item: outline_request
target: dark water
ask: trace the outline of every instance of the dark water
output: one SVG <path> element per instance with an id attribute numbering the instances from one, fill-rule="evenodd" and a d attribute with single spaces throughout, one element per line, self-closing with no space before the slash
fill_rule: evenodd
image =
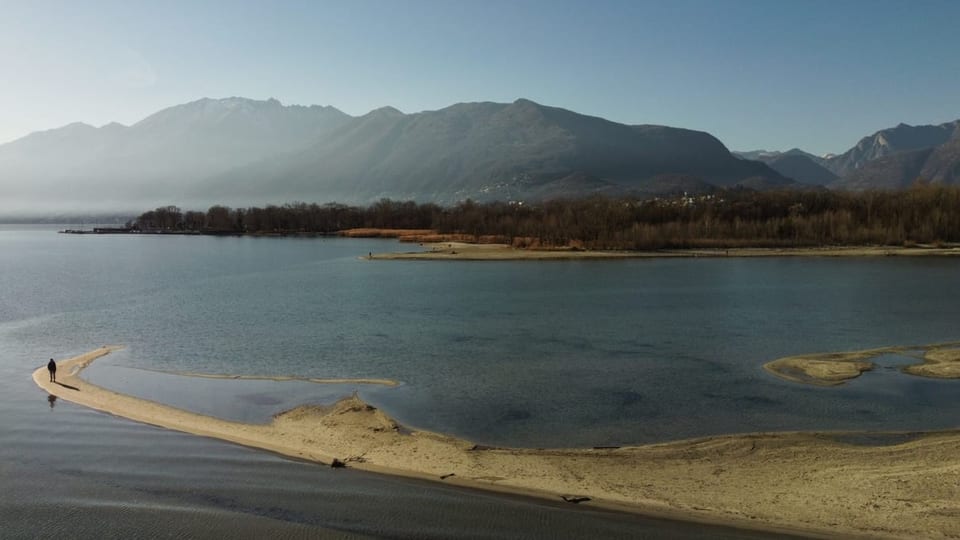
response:
<path id="1" fill-rule="evenodd" d="M 407 425 L 456 434 L 482 443 L 521 446 L 585 446 L 636 443 L 729 432 L 810 429 L 926 429 L 955 427 L 960 417 L 960 384 L 907 377 L 894 370 L 877 370 L 842 388 L 808 388 L 774 379 L 759 366 L 783 355 L 960 339 L 960 294 L 954 284 L 960 261 L 949 259 L 755 259 L 528 262 L 360 261 L 360 254 L 408 248 L 393 242 L 377 240 L 68 236 L 23 227 L 0 229 L 0 400 L 3 404 L 0 509 L 5 535 L 34 536 L 41 521 L 52 532 L 95 536 L 108 516 L 115 518 L 118 538 L 130 532 L 123 523 L 143 524 L 156 537 L 169 526 L 173 537 L 235 532 L 243 536 L 300 537 L 318 532 L 404 536 L 560 537 L 717 536 L 718 530 L 678 526 L 362 474 L 335 472 L 208 440 L 157 430 L 59 403 L 52 411 L 28 375 L 51 356 L 68 357 L 110 342 L 128 347 L 99 361 L 87 374 L 96 383 L 211 414 L 256 422 L 299 402 L 327 402 L 355 389 Z M 399 388 L 187 379 L 170 385 L 168 376 L 134 368 L 214 373 L 398 379 Z M 44 517 L 50 509 L 70 515 L 64 522 Z"/>

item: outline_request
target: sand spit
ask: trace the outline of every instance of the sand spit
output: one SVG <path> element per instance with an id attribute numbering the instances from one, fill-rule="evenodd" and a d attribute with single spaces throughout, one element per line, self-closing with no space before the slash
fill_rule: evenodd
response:
<path id="1" fill-rule="evenodd" d="M 664 257 L 679 257 L 685 255 L 663 252 L 582 250 L 567 248 L 545 249 L 534 249 L 516 248 L 506 244 L 478 244 L 459 242 L 442 242 L 444 243 L 423 244 L 428 250 L 414 252 L 373 254 L 365 258 L 381 260 L 556 260 L 613 259 Z"/>
<path id="2" fill-rule="evenodd" d="M 960 537 L 960 432 L 927 433 L 894 444 L 865 446 L 842 442 L 838 434 L 776 433 L 725 436 L 632 447 L 593 449 L 519 449 L 482 447 L 465 440 L 426 431 L 402 429 L 388 415 L 353 396 L 328 407 L 302 406 L 278 415 L 269 426 L 223 421 L 91 385 L 78 376 L 84 366 L 115 349 L 104 348 L 61 362 L 60 383 L 50 383 L 43 366 L 32 375 L 39 387 L 61 398 L 133 420 L 325 463 L 337 460 L 349 467 L 429 479 L 484 489 L 575 501 L 653 515 L 779 531 L 846 537 Z"/>
<path id="3" fill-rule="evenodd" d="M 567 248 L 518 248 L 505 244 L 478 244 L 459 242 L 444 242 L 424 244 L 425 251 L 373 254 L 366 258 L 382 260 L 547 260 L 604 259 L 682 257 L 686 258 L 745 257 L 861 257 L 884 256 L 960 256 L 960 248 L 912 247 L 873 246 L 861 247 L 783 248 L 684 249 L 645 251 L 610 251 Z"/>
<path id="4" fill-rule="evenodd" d="M 129 369 L 133 369 L 155 373 L 195 378 L 237 380 L 259 380 L 281 382 L 295 381 L 319 384 L 356 384 L 377 385 L 389 387 L 400 386 L 400 382 L 392 379 L 370 378 L 324 378 L 289 376 L 272 376 L 202 373 L 182 371 L 172 371 L 129 366 Z"/>
<path id="5" fill-rule="evenodd" d="M 873 370 L 875 366 L 871 359 L 887 354 L 894 354 L 921 359 L 922 363 L 906 366 L 901 371 L 906 374 L 934 378 L 960 378 L 960 347 L 960 342 L 947 342 L 938 344 L 907 346 L 894 346 L 854 351 L 808 354 L 781 358 L 767 363 L 763 366 L 765 370 L 779 377 L 790 381 L 821 386 L 836 386 L 860 376 L 863 372 Z"/>

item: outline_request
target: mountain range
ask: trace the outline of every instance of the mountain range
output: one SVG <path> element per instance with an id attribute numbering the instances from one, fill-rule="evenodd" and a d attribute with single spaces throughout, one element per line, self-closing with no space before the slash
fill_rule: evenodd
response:
<path id="1" fill-rule="evenodd" d="M 960 184 L 960 119 L 942 124 L 913 126 L 902 123 L 894 127 L 882 130 L 863 138 L 852 148 L 842 154 L 819 157 L 795 148 L 787 152 L 763 151 L 735 152 L 740 158 L 762 161 L 783 175 L 803 183 L 823 185 L 833 189 L 861 190 L 866 189 L 898 189 L 906 187 L 919 180 L 942 184 Z"/>
<path id="2" fill-rule="evenodd" d="M 649 196 L 685 192 L 703 192 L 722 187 L 810 189 L 812 185 L 846 189 L 904 186 L 921 176 L 935 182 L 960 182 L 960 121 L 934 126 L 897 126 L 865 138 L 843 155 L 819 157 L 796 149 L 785 152 L 730 152 L 718 139 L 705 132 L 655 125 L 627 125 L 521 99 L 511 103 L 459 103 L 440 110 L 406 114 L 387 106 L 355 118 L 329 106 L 286 106 L 273 99 L 263 101 L 234 97 L 201 100 L 164 109 L 130 126 L 113 123 L 98 128 L 79 123 L 33 134 L 0 146 L 0 214 L 89 210 L 138 210 L 164 204 L 198 207 L 218 203 L 242 206 L 295 201 L 334 201 L 363 204 L 385 197 L 447 204 L 470 198 L 477 200 L 532 200 L 594 194 Z"/>
<path id="3" fill-rule="evenodd" d="M 385 197 L 452 202 L 468 198 L 510 200 L 591 194 L 660 193 L 681 190 L 692 178 L 716 186 L 748 185 L 762 187 L 794 184 L 761 163 L 738 160 L 715 138 L 702 132 L 653 125 L 630 126 L 520 99 L 511 104 L 489 103 L 458 104 L 441 110 L 405 115 L 394 109 L 378 109 L 347 124 L 308 147 L 212 178 L 202 189 L 231 190 L 249 200 L 266 196 L 263 186 L 268 185 L 272 195 L 288 198 L 307 194 L 311 199 L 370 200 Z"/>
<path id="4" fill-rule="evenodd" d="M 461 103 L 440 110 L 406 114 L 387 106 L 355 118 L 331 107 L 285 106 L 274 100 L 261 101 L 239 98 L 201 100 L 165 109 L 130 126 L 111 124 L 98 128 L 80 123 L 33 134 L 0 147 L 0 211 L 18 207 L 57 209 L 82 207 L 139 209 L 159 204 L 201 205 L 217 203 L 243 205 L 287 202 L 297 200 L 365 203 L 384 197 L 451 203 L 469 198 L 480 200 L 524 200 L 596 193 L 645 195 L 740 184 L 759 189 L 797 184 L 762 163 L 735 158 L 717 138 L 703 132 L 652 125 L 626 125 L 520 99 L 512 103 Z"/>

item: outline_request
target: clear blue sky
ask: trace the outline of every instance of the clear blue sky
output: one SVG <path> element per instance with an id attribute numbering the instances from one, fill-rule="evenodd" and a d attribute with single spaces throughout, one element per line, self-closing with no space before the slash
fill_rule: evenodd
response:
<path id="1" fill-rule="evenodd" d="M 519 97 L 627 123 L 654 123 L 709 131 L 733 149 L 787 149 L 795 145 L 816 153 L 844 151 L 865 134 L 900 123 L 939 123 L 960 117 L 960 0 L 856 1 L 852 0 L 574 1 L 287 1 L 86 1 L 0 0 L 0 142 L 79 120 L 99 126 L 112 120 L 130 124 L 161 108 L 205 97 L 275 97 L 287 104 L 329 104 L 354 115 L 388 104 L 407 112 L 438 109 L 459 101 L 512 101 Z"/>

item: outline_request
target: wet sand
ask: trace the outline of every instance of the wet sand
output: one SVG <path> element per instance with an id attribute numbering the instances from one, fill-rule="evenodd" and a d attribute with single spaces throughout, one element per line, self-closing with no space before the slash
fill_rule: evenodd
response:
<path id="1" fill-rule="evenodd" d="M 915 358 L 920 362 L 901 368 L 904 374 L 933 378 L 952 379 L 960 378 L 960 347 L 960 341 L 934 344 L 909 346 L 894 346 L 854 351 L 807 354 L 781 358 L 767 363 L 763 366 L 765 370 L 774 375 L 789 381 L 820 386 L 835 386 L 843 384 L 876 367 L 871 360 L 881 355 L 894 354 Z"/>
<path id="2" fill-rule="evenodd" d="M 50 383 L 44 366 L 35 371 L 32 378 L 41 388 L 58 397 L 136 421 L 273 451 L 285 455 L 325 463 L 337 460 L 353 468 L 422 478 L 497 491 L 526 494 L 554 499 L 588 497 L 583 503 L 660 516 L 762 529 L 851 537 L 946 537 L 960 535 L 960 461 L 956 456 L 960 433 L 951 431 L 924 434 L 892 444 L 859 445 L 846 441 L 837 433 L 768 433 L 715 437 L 633 447 L 590 449 L 521 449 L 480 447 L 468 441 L 436 433 L 403 428 L 383 412 L 353 396 L 328 407 L 302 406 L 278 415 L 270 425 L 253 425 L 226 421 L 143 400 L 92 385 L 78 376 L 83 368 L 116 348 L 105 347 L 60 363 L 59 383 Z"/>
<path id="3" fill-rule="evenodd" d="M 892 256 L 960 256 L 960 248 L 915 247 L 911 248 L 882 246 L 870 247 L 777 248 L 688 249 L 640 251 L 590 250 L 567 248 L 516 248 L 506 244 L 476 244 L 460 242 L 424 243 L 425 250 L 409 252 L 373 254 L 365 258 L 380 260 L 568 260 L 646 258 L 751 257 L 869 257 Z"/>

